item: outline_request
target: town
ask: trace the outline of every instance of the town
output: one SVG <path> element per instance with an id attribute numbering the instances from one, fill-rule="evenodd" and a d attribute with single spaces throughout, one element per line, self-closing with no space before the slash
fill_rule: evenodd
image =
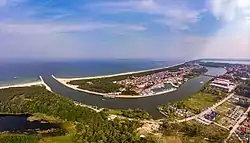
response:
<path id="1" fill-rule="evenodd" d="M 175 90 L 181 85 L 189 79 L 193 77 L 202 73 L 205 73 L 206 69 L 198 65 L 186 64 L 181 67 L 171 71 L 169 70 L 162 71 L 160 72 L 156 72 L 152 74 L 141 76 L 130 76 L 127 78 L 123 80 L 118 81 L 114 81 L 114 83 L 119 84 L 124 86 L 123 90 L 129 89 L 129 90 L 133 91 L 138 94 L 143 96 L 146 95 L 150 95 L 154 94 L 158 92 L 166 92 Z M 121 92 L 117 93 L 121 95 Z"/>
<path id="2" fill-rule="evenodd" d="M 137 73 L 120 75 L 116 76 L 89 79 L 77 80 L 66 82 L 66 85 L 74 86 L 87 92 L 91 92 L 97 94 L 107 97 L 141 97 L 150 96 L 158 94 L 162 94 L 174 91 L 180 86 L 184 83 L 190 79 L 204 74 L 207 70 L 205 67 L 201 66 L 194 62 L 189 62 L 181 64 L 175 66 L 157 69 L 154 69 Z"/>
<path id="3" fill-rule="evenodd" d="M 207 126 L 213 126 L 215 125 L 221 128 L 228 130 L 229 134 L 226 140 L 233 143 L 242 142 L 248 142 L 250 139 L 249 135 L 250 133 L 250 79 L 249 81 L 250 73 L 250 66 L 245 65 L 233 64 L 229 64 L 225 66 L 221 66 L 227 70 L 227 71 L 223 76 L 215 77 L 206 84 L 204 86 L 199 92 L 185 100 L 171 103 L 158 107 L 159 111 L 171 120 L 178 123 L 191 121 L 193 119 L 198 123 Z M 197 103 L 200 102 L 201 104 Z"/>

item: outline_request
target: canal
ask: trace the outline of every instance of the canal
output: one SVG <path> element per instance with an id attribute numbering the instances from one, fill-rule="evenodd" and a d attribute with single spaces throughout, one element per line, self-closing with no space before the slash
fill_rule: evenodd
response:
<path id="1" fill-rule="evenodd" d="M 168 93 L 159 95 L 140 98 L 129 99 L 121 98 L 104 98 L 104 97 L 79 91 L 74 90 L 65 86 L 51 77 L 52 76 L 43 76 L 44 81 L 52 90 L 54 92 L 66 97 L 70 98 L 75 101 L 80 102 L 84 104 L 95 106 L 97 106 L 101 108 L 122 109 L 127 109 L 131 108 L 132 109 L 139 108 L 144 110 L 151 114 L 155 119 L 158 119 L 163 117 L 163 116 L 157 109 L 158 106 L 172 101 L 176 101 L 184 99 L 190 96 L 196 92 L 199 91 L 202 86 L 207 82 L 212 79 L 212 77 L 204 76 L 200 76 L 192 79 L 188 81 L 175 91 Z M 227 72 L 226 71 L 226 70 L 222 68 L 215 68 L 207 67 L 208 71 L 206 74 L 211 75 L 221 75 Z"/>

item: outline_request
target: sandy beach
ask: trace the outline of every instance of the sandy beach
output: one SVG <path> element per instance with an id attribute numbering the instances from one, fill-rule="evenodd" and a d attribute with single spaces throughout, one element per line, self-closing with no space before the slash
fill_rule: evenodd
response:
<path id="1" fill-rule="evenodd" d="M 78 86 L 76 85 L 66 84 L 69 82 L 68 79 L 66 79 L 56 78 L 53 74 L 52 76 L 53 78 L 62 84 L 70 88 L 75 90 L 84 92 L 92 94 L 99 95 L 104 97 L 119 98 L 140 98 L 152 96 L 159 95 L 175 91 L 176 89 L 177 91 L 177 88 L 173 88 L 169 90 L 166 90 L 152 94 L 146 95 L 134 95 L 136 96 L 130 95 L 111 95 L 109 94 L 96 92 L 82 89 L 78 88 Z"/>
<path id="2" fill-rule="evenodd" d="M 34 81 L 36 82 L 24 83 L 20 84 L 8 85 L 4 86 L 0 86 L 0 89 L 12 88 L 17 87 L 27 87 L 37 85 L 43 85 L 42 81 Z"/>
<path id="3" fill-rule="evenodd" d="M 141 98 L 151 96 L 159 95 L 175 91 L 178 88 L 169 89 L 171 90 L 166 90 L 152 94 L 146 95 L 134 95 L 136 96 L 128 95 L 111 95 L 109 94 L 96 92 L 82 89 L 81 89 L 77 87 L 79 86 L 75 85 L 68 84 L 68 82 L 76 80 L 93 79 L 100 78 L 104 78 L 117 76 L 133 74 L 139 73 L 152 71 L 164 69 L 181 65 L 185 63 L 184 61 L 183 63 L 181 63 L 170 66 L 159 68 L 152 69 L 146 70 L 137 71 L 129 72 L 114 74 L 99 76 L 88 77 L 70 78 L 58 78 L 53 75 L 52 76 L 54 79 L 66 86 L 72 89 L 88 93 L 98 95 L 105 97 L 118 98 Z"/>
<path id="4" fill-rule="evenodd" d="M 32 82 L 18 84 L 14 84 L 2 86 L 0 86 L 0 89 L 14 88 L 17 87 L 28 87 L 38 85 L 45 86 L 47 90 L 52 91 L 50 87 L 48 85 L 47 86 L 40 75 L 39 78 L 41 80 Z"/>
<path id="5" fill-rule="evenodd" d="M 62 81 L 67 83 L 68 82 L 76 80 L 92 79 L 100 78 L 104 78 L 117 76 L 128 75 L 133 74 L 146 72 L 158 70 L 169 68 L 181 65 L 185 63 L 184 61 L 183 63 L 181 63 L 170 66 L 159 68 L 150 69 L 146 70 L 135 71 L 122 73 L 115 74 L 105 75 L 100 76 L 86 77 L 69 78 L 56 78 L 57 80 Z"/>

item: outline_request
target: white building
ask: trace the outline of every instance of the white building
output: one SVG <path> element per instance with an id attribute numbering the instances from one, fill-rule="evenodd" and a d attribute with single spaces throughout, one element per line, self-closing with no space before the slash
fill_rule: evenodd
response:
<path id="1" fill-rule="evenodd" d="M 232 92 L 236 87 L 236 85 L 234 83 L 230 82 L 230 80 L 218 78 L 216 78 L 210 85 L 212 86 L 220 89 L 227 92 Z"/>

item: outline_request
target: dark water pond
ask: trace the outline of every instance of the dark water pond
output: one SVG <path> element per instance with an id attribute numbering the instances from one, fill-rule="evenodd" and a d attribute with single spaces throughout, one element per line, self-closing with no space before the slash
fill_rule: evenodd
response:
<path id="1" fill-rule="evenodd" d="M 45 121 L 27 121 L 28 117 L 33 116 L 28 114 L 22 115 L 8 115 L 0 114 L 0 132 L 20 133 L 25 133 L 23 132 L 30 133 L 35 133 L 39 130 L 59 129 L 60 129 L 60 125 L 58 124 L 49 123 Z"/>

